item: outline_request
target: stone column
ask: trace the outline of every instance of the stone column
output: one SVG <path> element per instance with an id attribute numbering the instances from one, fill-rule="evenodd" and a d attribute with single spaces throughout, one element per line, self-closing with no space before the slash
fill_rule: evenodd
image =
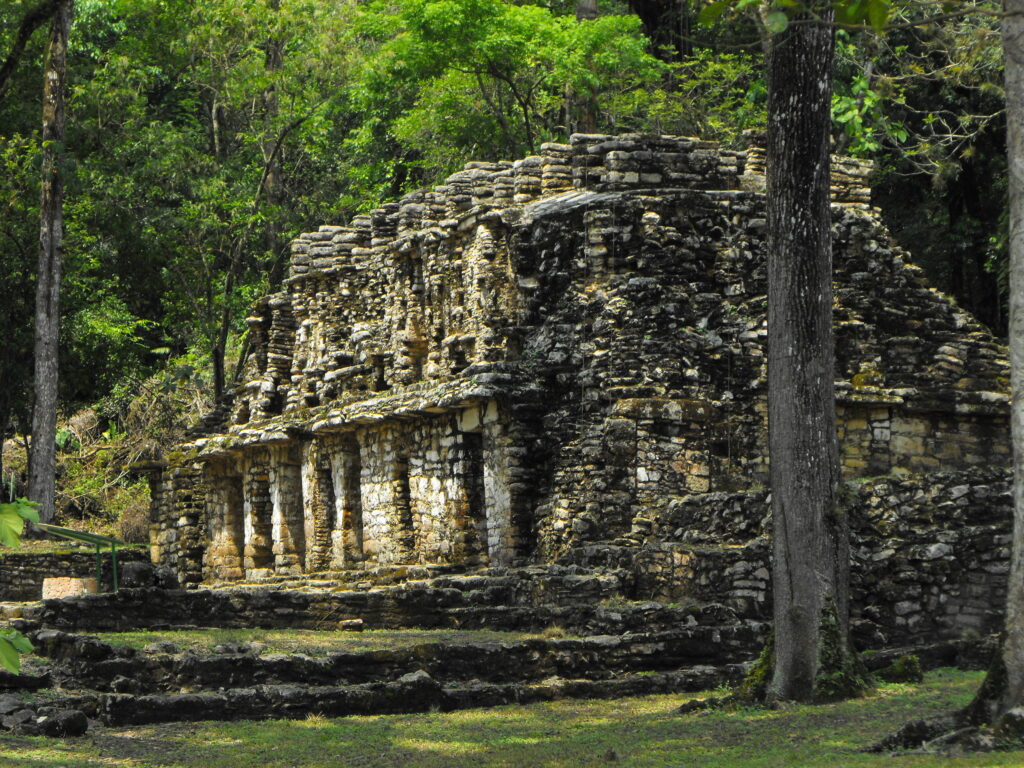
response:
<path id="1" fill-rule="evenodd" d="M 488 564 L 487 495 L 485 478 L 484 437 L 479 418 L 479 409 L 473 408 L 458 413 L 456 420 L 456 460 L 451 462 L 455 472 L 456 490 L 452 514 L 453 559 L 470 567 L 480 567 Z"/>
<path id="2" fill-rule="evenodd" d="M 244 520 L 245 542 L 243 557 L 243 563 L 247 578 L 269 575 L 272 571 L 273 563 L 272 543 L 271 498 L 269 483 L 269 456 L 266 448 L 259 448 L 250 452 L 243 461 L 245 472 L 244 499 Z"/>
<path id="3" fill-rule="evenodd" d="M 206 512 L 209 541 L 204 564 L 204 577 L 208 579 L 223 580 L 241 579 L 244 575 L 243 554 L 245 540 L 244 521 L 243 477 L 234 459 L 223 459 L 209 462 L 205 465 L 206 495 Z"/>
<path id="4" fill-rule="evenodd" d="M 512 521 L 511 475 L 512 463 L 511 456 L 512 440 L 500 416 L 497 402 L 492 400 L 485 406 L 481 406 L 481 416 L 483 440 L 485 510 L 488 558 L 491 565 L 509 565 L 516 555 L 517 536 Z"/>
<path id="5" fill-rule="evenodd" d="M 331 441 L 328 457 L 333 488 L 334 510 L 330 549 L 330 566 L 340 568 L 350 568 L 363 561 L 362 457 L 361 449 L 356 434 L 345 434 L 337 437 Z"/>
<path id="6" fill-rule="evenodd" d="M 481 564 L 502 565 L 510 563 L 514 559 L 516 547 L 515 529 L 512 523 L 510 437 L 502 421 L 497 402 L 493 401 L 462 411 L 457 420 L 459 431 L 466 433 L 464 473 L 468 515 L 466 537 L 465 555 L 469 564 Z M 480 438 L 469 438 L 475 432 Z M 473 456 L 479 450 L 479 457 Z"/>
<path id="7" fill-rule="evenodd" d="M 334 525 L 336 502 L 328 451 L 322 440 L 318 439 L 301 444 L 301 479 L 304 514 L 305 572 L 327 569 L 330 564 L 332 529 Z"/>
<path id="8" fill-rule="evenodd" d="M 272 524 L 274 569 L 277 573 L 290 574 L 302 574 L 306 547 L 300 447 L 296 442 L 270 446 L 270 492 L 272 504 Z"/>

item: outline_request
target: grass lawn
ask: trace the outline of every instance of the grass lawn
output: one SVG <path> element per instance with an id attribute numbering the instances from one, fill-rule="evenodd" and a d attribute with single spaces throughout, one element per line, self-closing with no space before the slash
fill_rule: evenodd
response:
<path id="1" fill-rule="evenodd" d="M 151 643 L 169 641 L 178 645 L 182 650 L 209 651 L 216 645 L 228 643 L 258 643 L 264 647 L 261 653 L 301 653 L 315 656 L 329 653 L 397 649 L 428 643 L 452 643 L 515 642 L 543 636 L 539 634 L 482 630 L 368 630 L 360 632 L 349 632 L 333 630 L 269 629 L 226 629 L 204 628 L 195 630 L 110 633 L 100 633 L 96 635 L 106 643 L 140 649 Z"/>
<path id="2" fill-rule="evenodd" d="M 1024 765 L 1024 751 L 958 757 L 865 755 L 855 752 L 908 719 L 935 714 L 968 702 L 983 675 L 945 669 L 929 674 L 921 686 L 887 685 L 866 699 L 815 707 L 796 707 L 780 711 L 754 710 L 677 715 L 674 709 L 689 696 L 673 695 L 606 701 L 570 701 L 435 714 L 259 722 L 178 724 L 114 729 L 96 729 L 82 739 L 55 740 L 4 736 L 0 741 L 0 768 L 77 768 L 83 766 L 160 766 L 168 768 L 224 768 L 312 766 L 442 768 L 574 768 L 606 765 L 669 768 L 861 767 L 898 768 Z"/>

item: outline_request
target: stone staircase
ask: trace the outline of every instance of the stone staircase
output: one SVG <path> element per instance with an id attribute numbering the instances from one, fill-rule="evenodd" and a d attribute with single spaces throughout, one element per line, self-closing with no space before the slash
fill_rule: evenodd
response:
<path id="1" fill-rule="evenodd" d="M 39 707 L 78 710 L 107 725 L 181 720 L 303 717 L 314 712 L 330 716 L 446 710 L 573 697 L 611 697 L 704 689 L 737 679 L 765 639 L 766 624 L 740 618 L 730 609 L 718 604 L 678 605 L 627 599 L 625 570 L 571 566 L 484 569 L 472 572 L 441 566 L 388 567 L 364 571 L 330 571 L 301 577 L 275 576 L 193 590 L 127 589 L 114 593 L 0 606 L 0 616 L 30 635 L 42 660 L 29 665 L 28 675 L 0 677 L 0 688 L 49 688 Z M 334 629 L 355 623 L 370 629 L 426 628 L 549 631 L 553 636 L 499 642 L 445 641 L 395 649 L 310 655 L 262 655 L 251 647 L 220 648 L 210 654 L 155 648 L 149 653 L 109 645 L 82 632 L 215 627 Z M 32 719 L 23 713 L 17 727 L 30 733 Z"/>
<path id="2" fill-rule="evenodd" d="M 164 643 L 143 651 L 109 645 L 94 637 L 49 630 L 30 633 L 38 654 L 45 659 L 46 684 L 66 693 L 46 705 L 79 710 L 109 726 L 183 720 L 301 717 L 314 713 L 331 716 L 448 710 L 566 698 L 601 698 L 707 689 L 740 678 L 753 649 L 762 639 L 763 627 L 737 624 L 729 627 L 702 624 L 691 618 L 691 624 L 673 630 L 571 638 L 534 638 L 504 642 L 435 642 L 394 649 L 305 655 L 259 655 L 259 649 L 245 645 L 217 649 L 210 653 L 183 652 Z"/>
<path id="3" fill-rule="evenodd" d="M 397 581 L 400 571 L 392 569 L 372 575 L 376 583 L 363 572 L 354 578 L 281 577 L 258 583 L 238 583 L 200 590 L 123 589 L 119 592 L 22 605 L 22 619 L 30 628 L 54 628 L 69 631 L 124 631 L 189 626 L 330 629 L 359 618 L 367 628 L 480 628 L 540 631 L 553 624 L 578 634 L 605 634 L 683 626 L 697 608 L 629 599 L 624 587 L 629 577 L 625 571 L 590 570 L 574 566 L 538 566 L 522 568 L 493 568 L 470 573 L 431 574 L 431 568 L 406 574 L 405 581 Z M 718 605 L 721 624 L 738 620 L 733 612 Z"/>

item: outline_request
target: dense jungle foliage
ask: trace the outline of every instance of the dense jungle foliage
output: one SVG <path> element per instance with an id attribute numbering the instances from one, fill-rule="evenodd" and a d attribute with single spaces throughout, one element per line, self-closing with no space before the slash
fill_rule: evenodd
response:
<path id="1" fill-rule="evenodd" d="M 701 136 L 734 145 L 745 130 L 764 128 L 765 85 L 760 20 L 750 2 L 732 6 L 710 27 L 698 23 L 703 0 L 549 0 L 77 0 L 69 54 L 67 234 L 63 296 L 61 397 L 63 402 L 61 510 L 68 519 L 111 508 L 116 515 L 144 506 L 145 489 L 122 468 L 202 411 L 230 382 L 245 352 L 244 319 L 250 302 L 282 280 L 290 237 L 319 223 L 336 222 L 441 179 L 471 159 L 514 159 L 576 132 L 647 131 Z M 1000 333 L 1004 332 L 1005 210 L 1006 177 L 1000 44 L 995 0 L 966 0 L 957 7 L 978 11 L 923 25 L 943 4 L 921 0 L 893 0 L 894 16 L 885 35 L 857 28 L 840 32 L 833 115 L 837 150 L 875 160 L 877 198 L 894 232 L 939 286 Z M 37 243 L 44 28 L 34 34 L 0 101 L 0 334 L 0 434 L 7 439 L 0 501 L 19 492 L 22 450 L 15 437 L 27 431 L 31 396 L 32 310 Z M 0 60 L 7 55 L 34 0 L 14 0 L 0 5 Z"/>

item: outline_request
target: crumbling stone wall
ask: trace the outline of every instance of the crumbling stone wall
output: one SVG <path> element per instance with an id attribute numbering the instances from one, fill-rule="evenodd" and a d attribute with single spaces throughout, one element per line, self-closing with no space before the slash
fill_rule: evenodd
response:
<path id="1" fill-rule="evenodd" d="M 505 565 L 550 562 L 624 547 L 656 595 L 686 584 L 692 595 L 723 594 L 754 609 L 765 601 L 763 563 L 740 567 L 712 545 L 684 552 L 681 538 L 639 542 L 645 522 L 682 508 L 704 510 L 681 530 L 736 516 L 720 500 L 755 498 L 767 479 L 763 151 L 724 151 L 712 143 L 679 137 L 575 135 L 569 144 L 544 144 L 542 155 L 510 163 L 472 163 L 437 188 L 419 191 L 339 227 L 324 227 L 296 238 L 283 290 L 260 301 L 249 320 L 254 352 L 234 397 L 153 478 L 154 555 L 190 582 L 406 563 Z M 983 327 L 924 283 L 870 206 L 866 164 L 837 158 L 833 170 L 837 414 L 845 476 L 852 478 L 1006 465 L 1008 456 L 1006 352 Z M 763 509 L 737 502 L 748 526 L 760 524 Z"/>
<path id="2" fill-rule="evenodd" d="M 845 505 L 851 521 L 851 610 L 855 635 L 864 648 L 918 643 L 936 639 L 964 640 L 999 631 L 1004 610 L 1012 528 L 1011 472 L 980 468 L 951 473 L 883 476 L 847 483 Z M 771 619 L 770 551 L 770 517 L 768 491 L 762 489 L 739 492 L 685 496 L 633 519 L 631 533 L 615 542 L 594 544 L 571 551 L 563 560 L 571 564 L 629 570 L 632 575 L 627 591 L 635 598 L 674 602 L 701 601 L 725 604 L 748 618 Z"/>
<path id="3" fill-rule="evenodd" d="M 31 601 L 40 599 L 42 592 L 42 583 L 45 578 L 60 577 L 94 578 L 96 574 L 96 560 L 94 552 L 27 553 L 10 551 L 0 556 L 0 602 Z M 119 564 L 149 560 L 148 553 L 134 548 L 117 550 Z M 104 553 L 101 560 L 102 585 L 111 586 L 112 580 L 110 554 Z"/>

